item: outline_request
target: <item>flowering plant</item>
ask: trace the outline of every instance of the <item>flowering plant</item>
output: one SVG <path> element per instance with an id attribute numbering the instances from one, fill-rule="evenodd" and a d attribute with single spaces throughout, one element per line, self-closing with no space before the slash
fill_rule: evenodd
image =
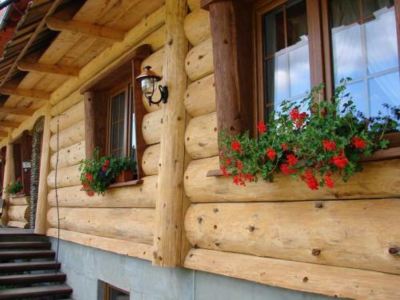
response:
<path id="1" fill-rule="evenodd" d="M 130 170 L 135 173 L 136 167 L 136 161 L 129 157 L 100 156 L 97 148 L 93 153 L 93 158 L 82 160 L 79 169 L 81 173 L 80 178 L 83 188 L 89 196 L 93 196 L 95 193 L 103 195 L 109 185 L 115 182 L 116 177 L 123 171 Z"/>
<path id="2" fill-rule="evenodd" d="M 297 177 L 304 181 L 310 189 L 316 190 L 320 187 L 326 186 L 330 188 L 334 187 L 333 175 L 337 174 L 346 182 L 354 173 L 362 170 L 360 160 L 373 154 L 376 150 L 386 148 L 389 142 L 384 139 L 384 133 L 399 130 L 399 108 L 392 108 L 384 106 L 395 114 L 395 118 L 380 114 L 374 118 L 365 118 L 362 114 L 358 113 L 350 95 L 345 91 L 345 82 L 335 90 L 332 101 L 319 101 L 322 85 L 314 88 L 299 104 L 285 101 L 281 104 L 280 109 L 271 114 L 267 124 L 260 122 L 257 127 L 259 134 L 258 138 L 251 138 L 248 133 L 233 136 L 222 133 L 220 139 L 221 172 L 226 176 L 232 176 L 235 184 L 244 186 L 248 182 L 257 181 L 257 175 L 268 181 L 273 181 L 275 174 L 280 173 L 286 176 Z M 302 107 L 307 109 L 301 112 Z"/>
<path id="3" fill-rule="evenodd" d="M 8 184 L 6 188 L 6 191 L 8 194 L 15 195 L 17 194 L 23 190 L 23 186 L 20 178 L 17 178 L 17 180 Z"/>

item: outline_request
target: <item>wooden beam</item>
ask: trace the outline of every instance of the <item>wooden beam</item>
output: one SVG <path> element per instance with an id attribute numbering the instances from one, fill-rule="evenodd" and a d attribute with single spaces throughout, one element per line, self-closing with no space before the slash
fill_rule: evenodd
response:
<path id="1" fill-rule="evenodd" d="M 23 97 L 36 99 L 43 100 L 49 100 L 50 98 L 51 93 L 39 90 L 29 89 L 30 90 L 24 89 L 15 88 L 7 87 L 1 87 L 0 89 L 0 93 L 4 95 L 11 95 Z"/>
<path id="2" fill-rule="evenodd" d="M 16 122 L 4 120 L 2 121 L 0 121 L 0 127 L 14 128 L 18 128 L 20 124 L 19 122 Z"/>
<path id="3" fill-rule="evenodd" d="M 94 24 L 71 20 L 67 21 L 59 19 L 55 17 L 47 17 L 46 22 L 48 28 L 54 31 L 70 31 L 84 34 L 99 38 L 103 38 L 108 39 L 114 41 L 122 41 L 125 36 L 125 32 L 120 30 L 114 29 L 104 26 L 94 25 Z"/>
<path id="4" fill-rule="evenodd" d="M 33 110 L 22 107 L 14 107 L 16 108 L 10 107 L 6 107 L 2 106 L 4 107 L 0 107 L 0 113 L 5 113 L 17 115 L 31 116 L 34 112 Z"/>
<path id="5" fill-rule="evenodd" d="M 4 131 L 0 131 L 0 137 L 7 137 L 8 136 L 8 132 Z"/>
<path id="6" fill-rule="evenodd" d="M 348 268 L 329 266 L 284 260 L 218 251 L 199 249 L 192 249 L 186 257 L 185 267 L 191 269 L 218 274 L 251 281 L 272 286 L 276 286 L 294 290 L 327 295 L 337 298 L 356 299 L 368 299 L 372 300 L 381 299 L 400 299 L 399 276 L 385 273 Z"/>
<path id="7" fill-rule="evenodd" d="M 22 62 L 19 62 L 17 66 L 19 70 L 23 71 L 44 73 L 61 75 L 68 76 L 77 77 L 79 74 L 79 68 L 71 67 L 72 66 L 54 65 L 45 64 L 37 63 L 24 62 L 26 61 Z"/>
<path id="8" fill-rule="evenodd" d="M 6 188 L 9 183 L 15 179 L 15 171 L 13 153 L 13 145 L 10 141 L 10 139 L 9 139 L 7 144 L 5 161 L 4 174 L 3 178 L 2 187 L 3 191 L 2 196 L 3 199 L 8 199 L 9 195 Z M 6 201 L 6 206 L 2 213 L 1 217 L 1 221 L 2 225 L 7 225 L 8 219 L 8 211 L 7 211 L 9 207 L 8 201 Z"/>
<path id="9" fill-rule="evenodd" d="M 185 70 L 185 60 L 188 50 L 188 43 L 184 31 L 184 20 L 187 13 L 187 7 L 186 0 L 166 0 L 166 36 L 164 74 L 164 79 L 169 91 L 168 103 L 162 107 L 163 121 L 161 132 L 161 144 L 158 186 L 158 196 L 156 204 L 153 264 L 168 267 L 174 267 L 181 263 L 181 252 L 183 225 L 183 205 L 184 195 L 183 184 L 185 152 L 184 148 L 185 118 L 184 96 L 187 85 L 187 78 Z"/>

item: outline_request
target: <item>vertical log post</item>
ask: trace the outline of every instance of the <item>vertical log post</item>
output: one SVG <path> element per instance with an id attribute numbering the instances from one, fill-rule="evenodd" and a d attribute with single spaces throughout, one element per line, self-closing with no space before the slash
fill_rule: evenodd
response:
<path id="1" fill-rule="evenodd" d="M 223 131 L 229 134 L 235 134 L 252 129 L 252 123 L 253 107 L 252 103 L 253 93 L 253 79 L 252 26 L 251 2 L 242 0 L 201 0 L 202 8 L 209 10 L 210 15 L 211 31 L 213 46 L 214 71 L 216 94 L 216 107 L 219 132 Z"/>
<path id="2" fill-rule="evenodd" d="M 156 207 L 153 264 L 168 267 L 173 267 L 180 264 L 180 251 L 181 247 L 183 215 L 182 209 L 184 193 L 183 188 L 184 164 L 184 146 L 185 118 L 184 95 L 187 84 L 187 80 L 184 63 L 188 48 L 188 42 L 185 36 L 183 27 L 184 19 L 187 13 L 187 5 L 186 0 L 166 0 L 166 37 L 164 75 L 165 83 L 168 87 L 169 91 L 168 103 L 163 106 L 163 115 L 162 122 L 160 162 L 159 166 L 158 187 L 159 194 L 156 203 Z"/>
<path id="3" fill-rule="evenodd" d="M 2 225 L 7 225 L 8 219 L 7 211 L 9 199 L 9 195 L 6 191 L 6 188 L 9 183 L 14 180 L 15 175 L 14 172 L 14 156 L 13 145 L 11 142 L 10 133 L 9 136 L 9 140 L 7 144 L 6 153 L 6 163 L 4 168 L 3 189 L 3 199 L 6 203 L 2 213 L 1 220 Z"/>
<path id="4" fill-rule="evenodd" d="M 31 175 L 31 168 L 24 168 L 24 162 L 31 162 L 32 152 L 32 137 L 29 133 L 29 131 L 24 131 L 22 136 L 21 139 L 21 181 L 23 185 L 23 193 L 28 196 L 30 195 Z"/>
<path id="5" fill-rule="evenodd" d="M 45 234 L 47 229 L 47 194 L 48 196 L 47 178 L 50 168 L 50 140 L 51 136 L 50 125 L 51 118 L 50 111 L 50 107 L 47 107 L 44 119 L 43 131 L 41 151 L 40 160 L 39 179 L 38 194 L 38 199 L 36 209 L 35 226 L 34 230 L 36 234 Z"/>

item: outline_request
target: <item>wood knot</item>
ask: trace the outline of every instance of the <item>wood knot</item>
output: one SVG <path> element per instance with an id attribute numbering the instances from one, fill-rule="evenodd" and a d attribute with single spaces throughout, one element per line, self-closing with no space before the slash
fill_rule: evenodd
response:
<path id="1" fill-rule="evenodd" d="M 303 281 L 304 283 L 308 282 L 309 278 L 308 280 L 308 277 L 304 276 L 306 277 L 303 277 Z"/>
<path id="2" fill-rule="evenodd" d="M 205 56 L 203 55 L 199 55 L 198 58 L 200 60 Z"/>
<path id="3" fill-rule="evenodd" d="M 254 232 L 256 228 L 256 227 L 252 225 L 251 224 L 248 228 L 249 232 Z"/>
<path id="4" fill-rule="evenodd" d="M 170 45 L 170 47 L 173 43 L 173 39 L 171 39 L 168 41 L 168 45 Z"/>
<path id="5" fill-rule="evenodd" d="M 213 228 L 216 229 L 218 228 L 217 225 L 214 225 Z"/>
<path id="6" fill-rule="evenodd" d="M 312 255 L 315 256 L 319 256 L 321 254 L 321 250 L 316 248 L 312 249 Z"/>
<path id="7" fill-rule="evenodd" d="M 389 254 L 394 255 L 400 255 L 400 247 L 390 247 L 388 250 Z"/>
<path id="8" fill-rule="evenodd" d="M 215 242 L 215 246 L 219 247 L 220 245 L 220 243 L 219 242 Z"/>
<path id="9" fill-rule="evenodd" d="M 203 221 L 203 218 L 202 217 L 198 217 L 197 220 L 200 225 Z"/>
<path id="10" fill-rule="evenodd" d="M 214 208 L 213 211 L 215 213 L 219 212 L 219 209 L 218 208 Z"/>
<path id="11" fill-rule="evenodd" d="M 323 202 L 319 201 L 315 203 L 315 208 L 323 208 L 324 206 Z"/>

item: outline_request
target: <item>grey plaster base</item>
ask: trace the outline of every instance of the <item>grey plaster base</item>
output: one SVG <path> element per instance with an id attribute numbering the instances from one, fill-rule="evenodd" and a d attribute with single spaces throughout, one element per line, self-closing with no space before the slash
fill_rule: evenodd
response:
<path id="1" fill-rule="evenodd" d="M 59 260 L 62 264 L 62 269 L 67 275 L 67 283 L 74 289 L 73 300 L 98 300 L 98 281 L 101 280 L 124 290 L 129 291 L 131 300 L 268 300 L 323 300 L 332 299 L 323 296 L 299 292 L 262 285 L 247 281 L 201 272 L 178 268 L 161 268 L 152 266 L 150 262 L 116 254 L 60 240 L 59 255 Z M 54 250 L 56 247 L 56 239 L 51 239 Z"/>

